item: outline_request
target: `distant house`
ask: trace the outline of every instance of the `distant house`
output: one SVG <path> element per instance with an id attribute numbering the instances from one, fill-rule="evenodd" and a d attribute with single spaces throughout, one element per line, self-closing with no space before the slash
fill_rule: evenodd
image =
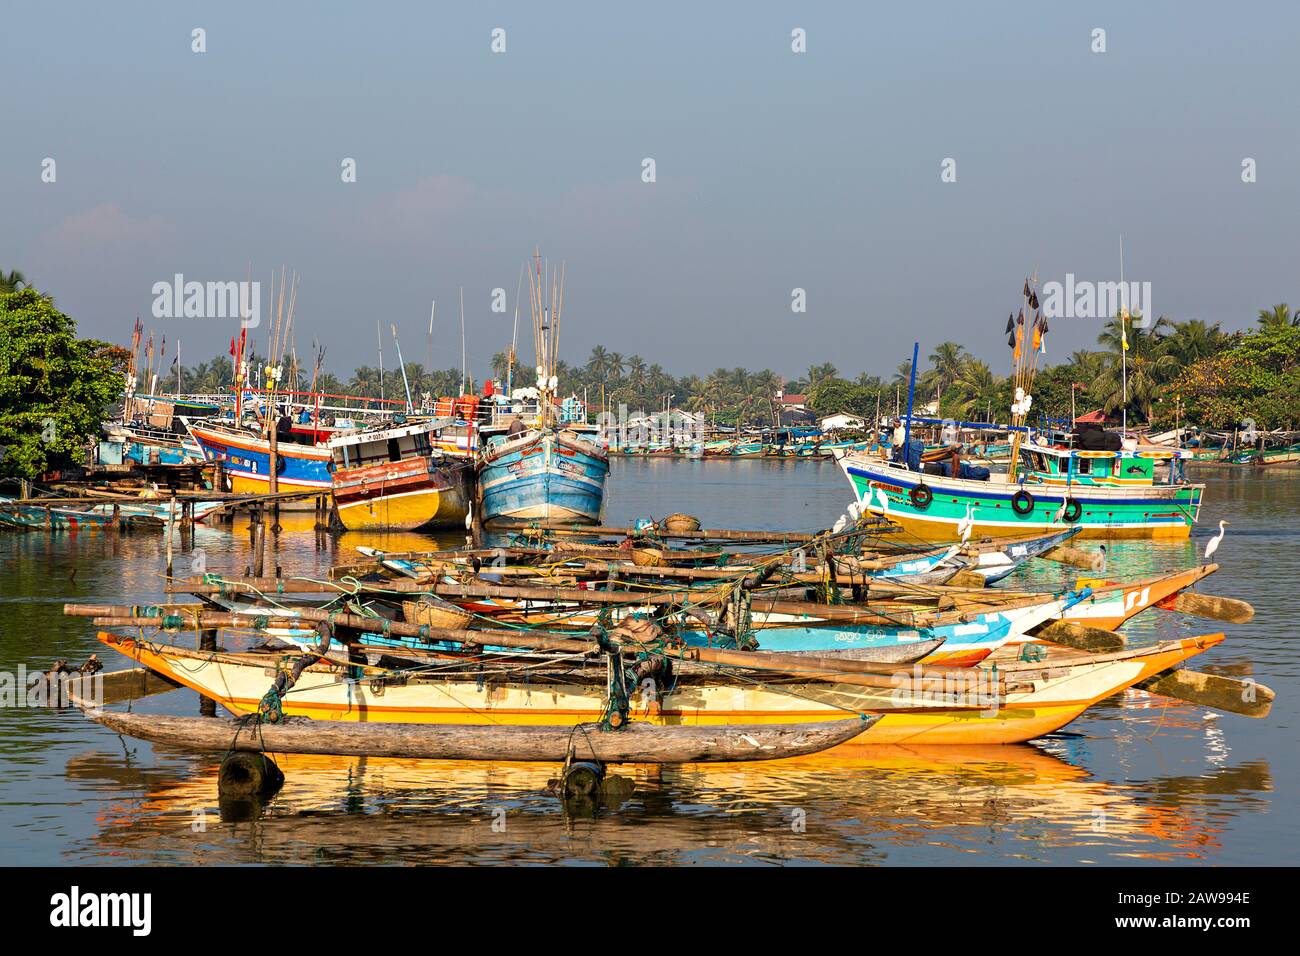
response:
<path id="1" fill-rule="evenodd" d="M 842 430 L 861 430 L 866 426 L 865 418 L 844 413 L 836 413 L 820 419 L 819 426 L 823 432 Z"/>
<path id="2" fill-rule="evenodd" d="M 812 424 L 815 420 L 815 415 L 806 406 L 807 396 L 803 394 L 786 394 L 780 391 L 776 395 L 776 408 L 779 426 L 787 426 Z"/>

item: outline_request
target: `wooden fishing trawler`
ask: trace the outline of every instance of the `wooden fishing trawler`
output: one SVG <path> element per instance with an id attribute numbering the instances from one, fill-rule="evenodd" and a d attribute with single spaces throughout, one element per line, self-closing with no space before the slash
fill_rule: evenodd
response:
<path id="1" fill-rule="evenodd" d="M 991 475 L 987 469 L 972 467 L 954 447 L 946 462 L 922 462 L 922 441 L 910 438 L 916 354 L 915 348 L 905 436 L 892 461 L 859 454 L 842 455 L 838 461 L 862 508 L 902 526 L 907 532 L 926 540 L 956 540 L 969 535 L 1029 535 L 1080 527 L 1082 537 L 1187 538 L 1198 516 L 1204 485 L 1188 483 L 1181 467 L 1188 454 L 1178 448 L 1141 447 L 1119 435 L 1091 429 L 1058 441 L 1035 441 L 1027 426 L 1038 353 L 1043 351 L 1048 325 L 1028 280 L 1019 317 L 1008 317 L 1007 332 L 1013 350 L 1014 394 L 1011 430 L 1011 463 L 1005 475 Z"/>
<path id="2" fill-rule="evenodd" d="M 516 524 L 542 520 L 561 520 L 592 524 L 599 521 L 609 469 L 608 454 L 594 427 L 586 424 L 586 405 L 569 401 L 568 409 L 581 408 L 581 414 L 556 409 L 558 339 L 563 302 L 563 275 L 546 278 L 539 256 L 535 258 L 535 268 L 530 274 L 530 295 L 537 355 L 536 417 L 521 413 L 482 429 L 478 482 L 482 519 L 485 524 Z"/>
<path id="3" fill-rule="evenodd" d="M 332 456 L 331 476 L 336 510 L 340 521 L 347 530 L 372 529 L 422 531 L 445 527 L 462 527 L 469 513 L 472 497 L 473 465 L 465 458 L 450 458 L 436 451 L 443 429 L 455 423 L 448 418 L 429 422 L 343 434 L 327 440 L 326 446 Z"/>

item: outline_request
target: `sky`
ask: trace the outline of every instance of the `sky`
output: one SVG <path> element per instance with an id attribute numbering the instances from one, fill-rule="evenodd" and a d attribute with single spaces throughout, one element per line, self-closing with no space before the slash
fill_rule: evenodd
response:
<path id="1" fill-rule="evenodd" d="M 81 334 L 126 344 L 135 318 L 182 347 L 186 364 L 224 352 L 237 322 L 220 316 L 155 318 L 156 282 L 267 280 L 282 267 L 299 274 L 294 333 L 300 355 L 319 340 L 336 375 L 377 361 L 376 322 L 384 329 L 385 366 L 395 362 L 389 325 L 396 324 L 406 360 L 427 362 L 429 312 L 435 299 L 433 366 L 460 365 L 459 289 L 464 289 L 469 371 L 477 376 L 512 337 L 518 274 L 535 250 L 567 271 L 560 354 L 578 365 L 596 343 L 683 374 L 739 365 L 799 377 L 814 362 L 887 376 L 919 346 L 954 340 L 1004 373 L 1010 361 L 1003 329 L 1025 281 L 1116 281 L 1123 236 L 1125 279 L 1150 283 L 1153 313 L 1244 329 L 1273 302 L 1300 303 L 1300 131 L 1294 41 L 1300 34 L 1300 3 L 653 3 L 8 3 L 0 36 L 0 78 L 9 112 L 0 141 L 0 269 L 18 269 L 77 320 Z M 1094 345 L 1101 317 L 1055 320 L 1045 362 Z M 521 356 L 532 352 L 526 300 L 520 325 Z M 493 289 L 505 289 L 505 313 L 492 311 Z"/>

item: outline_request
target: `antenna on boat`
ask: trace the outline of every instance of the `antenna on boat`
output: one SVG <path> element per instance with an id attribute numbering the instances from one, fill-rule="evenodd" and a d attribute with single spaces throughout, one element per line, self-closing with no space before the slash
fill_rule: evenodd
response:
<path id="1" fill-rule="evenodd" d="M 517 353 L 517 341 L 519 314 L 519 303 L 523 277 L 526 269 L 526 263 L 521 263 L 520 273 L 517 282 L 515 305 L 514 320 L 510 350 L 507 358 L 506 395 L 508 399 L 512 393 L 513 366 L 515 362 Z"/>
<path id="2" fill-rule="evenodd" d="M 460 313 L 462 340 L 462 360 L 461 395 L 466 394 L 466 344 L 464 314 L 463 295 L 463 286 L 459 288 L 460 302 Z"/>
<path id="3" fill-rule="evenodd" d="M 434 319 L 436 312 L 436 299 L 432 301 L 427 337 L 427 363 L 426 370 L 427 374 L 432 374 L 433 368 L 433 331 Z"/>
<path id="4" fill-rule="evenodd" d="M 1120 284 L 1121 306 L 1120 314 L 1121 334 L 1122 395 L 1123 402 L 1122 411 L 1121 434 L 1127 438 L 1127 405 L 1128 401 L 1127 382 L 1127 353 L 1129 346 L 1127 335 L 1128 304 L 1127 290 L 1124 278 L 1124 267 L 1123 238 L 1121 233 L 1119 238 L 1120 258 Z"/>
<path id="5" fill-rule="evenodd" d="M 382 337 L 378 318 L 376 321 L 377 345 L 379 368 L 379 394 L 381 405 L 381 412 L 383 411 L 382 406 L 384 399 L 384 377 L 383 364 Z"/>
<path id="6" fill-rule="evenodd" d="M 919 360 L 919 342 L 915 342 L 909 375 L 909 390 L 902 455 L 905 466 L 909 460 L 911 427 L 912 423 L 914 395 L 918 360 Z"/>
<path id="7" fill-rule="evenodd" d="M 394 340 L 400 370 L 401 368 L 402 377 L 406 399 L 406 411 L 411 414 L 414 411 L 409 384 L 404 362 L 400 350 L 400 343 L 397 335 L 395 323 L 390 323 L 390 326 Z"/>

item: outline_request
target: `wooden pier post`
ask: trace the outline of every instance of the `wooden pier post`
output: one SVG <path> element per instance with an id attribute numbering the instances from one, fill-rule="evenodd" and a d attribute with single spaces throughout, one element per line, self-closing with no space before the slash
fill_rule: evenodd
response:
<path id="1" fill-rule="evenodd" d="M 262 577 L 265 564 L 265 546 L 266 530 L 264 508 L 263 504 L 259 503 L 253 507 L 256 518 L 253 528 L 253 557 L 254 577 Z"/>
<path id="2" fill-rule="evenodd" d="M 173 576 L 173 543 L 176 513 L 176 502 L 174 492 L 169 502 L 169 511 L 166 529 L 166 575 L 170 580 Z"/>

